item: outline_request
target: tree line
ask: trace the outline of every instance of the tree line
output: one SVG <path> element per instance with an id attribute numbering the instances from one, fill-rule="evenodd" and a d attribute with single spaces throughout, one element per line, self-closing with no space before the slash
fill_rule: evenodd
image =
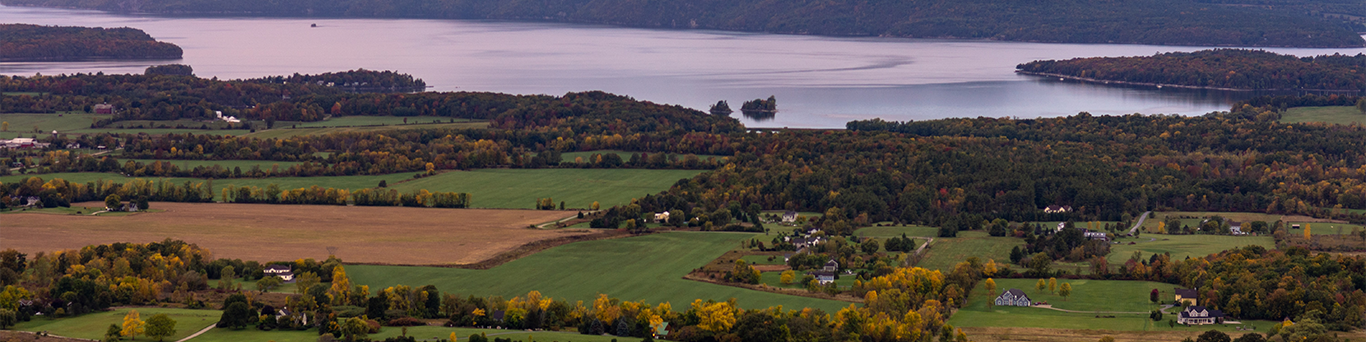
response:
<path id="1" fill-rule="evenodd" d="M 179 59 L 182 55 L 182 49 L 174 44 L 157 41 L 143 31 L 132 28 L 100 28 L 45 26 L 25 24 L 0 24 L 0 61 L 54 61 L 96 59 Z"/>
<path id="2" fill-rule="evenodd" d="M 1171 52 L 1147 56 L 1125 57 L 1096 57 L 1061 60 L 1035 61 L 1018 65 L 1019 71 L 1080 77 L 1094 80 L 1253 90 L 1327 90 L 1360 93 L 1366 90 L 1366 54 L 1352 56 L 1336 54 L 1307 57 L 1299 57 L 1260 50 L 1232 49 L 1214 49 L 1191 52 Z"/>
<path id="3" fill-rule="evenodd" d="M 238 1 L 182 0 L 135 4 L 89 0 L 4 0 L 3 4 L 156 13 L 247 14 L 256 16 L 396 18 L 489 19 L 546 21 L 622 25 L 636 27 L 728 30 L 796 34 L 930 38 L 961 38 L 1074 43 L 1114 43 L 1207 46 L 1357 47 L 1364 43 L 1356 33 L 1360 25 L 1349 19 L 1317 15 L 1325 6 L 1298 6 L 1292 9 L 1270 6 L 1213 5 L 1199 1 L 1157 0 L 1093 3 L 1083 7 L 1063 0 L 1021 4 L 982 0 L 958 1 L 888 1 L 768 2 L 756 0 L 699 3 L 677 0 L 636 3 L 628 1 L 573 1 L 544 4 L 472 0 L 448 0 L 420 2 L 346 0 L 330 2 L 284 1 Z"/>
<path id="4" fill-rule="evenodd" d="M 134 179 L 121 184 L 106 180 L 77 183 L 55 178 L 45 182 L 40 177 L 31 177 L 19 182 L 0 183 L 0 209 L 25 205 L 28 197 L 36 197 L 43 207 L 68 207 L 72 202 L 104 201 L 109 198 L 134 200 L 144 203 L 148 201 L 183 202 L 212 202 L 216 195 L 211 181 L 202 182 L 186 181 L 183 185 L 170 182 Z M 432 192 L 422 189 L 402 194 L 392 189 L 363 189 L 352 191 L 346 189 L 326 188 L 314 185 L 306 188 L 285 189 L 273 183 L 263 187 L 230 185 L 221 189 L 220 201 L 227 203 L 305 204 L 328 205 L 395 206 L 449 208 L 468 208 L 473 197 L 469 193 L 446 192 Z"/>

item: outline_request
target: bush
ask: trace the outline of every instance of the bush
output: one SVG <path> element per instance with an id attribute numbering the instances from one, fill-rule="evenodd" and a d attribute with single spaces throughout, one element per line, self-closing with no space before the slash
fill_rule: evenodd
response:
<path id="1" fill-rule="evenodd" d="M 418 326 L 425 325 L 425 323 L 415 318 L 409 317 L 402 317 L 390 320 L 386 325 L 391 326 L 398 326 L 402 327 L 407 326 Z"/>

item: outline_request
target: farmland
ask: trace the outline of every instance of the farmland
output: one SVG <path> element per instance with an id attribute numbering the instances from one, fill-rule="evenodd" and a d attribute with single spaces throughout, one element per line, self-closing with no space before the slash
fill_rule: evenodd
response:
<path id="1" fill-rule="evenodd" d="M 938 233 L 938 228 L 934 227 L 920 226 L 889 226 L 877 227 L 875 226 L 863 228 L 856 230 L 854 235 L 866 237 L 882 238 L 899 237 L 903 234 L 909 237 L 935 237 Z"/>
<path id="2" fill-rule="evenodd" d="M 471 193 L 473 206 L 483 208 L 533 208 L 537 198 L 551 197 L 556 203 L 564 201 L 567 208 L 589 208 L 595 200 L 604 209 L 614 205 L 628 204 L 631 199 L 665 190 L 681 179 L 690 178 L 704 171 L 694 170 L 597 169 L 483 169 L 470 171 L 453 171 L 400 184 L 392 187 L 404 192 L 422 189 L 433 191 L 449 191 Z"/>
<path id="3" fill-rule="evenodd" d="M 1145 256 L 1156 253 L 1171 253 L 1172 260 L 1182 260 L 1187 257 L 1196 258 L 1218 253 L 1230 249 L 1252 245 L 1258 245 L 1274 250 L 1274 242 L 1272 237 L 1268 236 L 1191 235 L 1177 235 L 1141 234 L 1139 238 L 1130 239 L 1126 238 L 1117 240 L 1120 244 L 1112 245 L 1111 253 L 1107 257 L 1107 261 L 1112 265 L 1121 265 L 1131 257 L 1135 251 L 1142 251 Z M 1130 245 L 1129 241 L 1136 242 Z"/>
<path id="4" fill-rule="evenodd" d="M 382 179 L 389 184 L 394 184 L 404 180 L 411 179 L 413 173 L 393 173 L 395 174 L 348 176 L 253 178 L 220 179 L 211 181 L 215 189 L 215 196 L 221 196 L 221 189 L 231 185 L 239 187 L 246 186 L 266 187 L 270 184 L 277 184 L 283 189 L 306 188 L 315 185 L 322 187 L 328 187 L 352 190 L 375 187 Z M 56 178 L 60 178 L 70 182 L 85 183 L 98 180 L 108 180 L 119 183 L 138 178 L 156 181 L 167 181 L 179 184 L 187 181 L 204 182 L 208 180 L 189 178 L 156 178 L 128 177 L 111 173 L 54 173 L 50 174 L 39 174 L 0 176 L 0 181 L 5 183 L 16 182 L 32 177 L 38 177 L 46 181 Z"/>
<path id="5" fill-rule="evenodd" d="M 41 317 L 34 317 L 32 321 L 19 323 L 12 329 L 26 331 L 47 331 L 60 336 L 98 340 L 102 339 L 110 324 L 122 324 L 124 316 L 131 310 L 137 310 L 141 319 L 145 321 L 153 315 L 158 314 L 166 314 L 177 323 L 175 327 L 176 333 L 165 340 L 174 341 L 190 335 L 218 321 L 222 312 L 214 310 L 197 310 L 147 307 L 135 308 L 129 308 L 125 307 L 106 312 L 97 312 L 70 318 L 52 319 Z"/>
<path id="6" fill-rule="evenodd" d="M 1010 250 L 1015 246 L 1023 246 L 1023 240 L 1009 237 L 992 237 L 981 231 L 964 231 L 958 233 L 958 237 L 950 238 L 936 238 L 927 251 L 927 256 L 916 266 L 949 272 L 957 263 L 965 261 L 969 257 L 977 257 L 984 262 L 990 259 L 1002 263 L 1009 263 Z"/>
<path id="7" fill-rule="evenodd" d="M 461 264 L 478 262 L 529 242 L 563 236 L 586 234 L 585 230 L 548 230 L 526 229 L 528 225 L 559 219 L 569 214 L 554 211 L 455 209 L 244 204 L 166 203 L 156 202 L 151 207 L 166 211 L 115 217 L 21 213 L 5 214 L 6 237 L 0 243 L 0 249 L 13 248 L 26 253 L 80 248 L 87 245 L 121 242 L 149 242 L 172 238 L 195 243 L 213 252 L 215 257 L 236 258 L 261 261 L 292 260 L 303 258 L 325 259 L 328 255 L 327 247 L 338 247 L 336 256 L 349 262 L 411 264 Z"/>
<path id="8" fill-rule="evenodd" d="M 366 132 L 405 129 L 469 129 L 486 128 L 489 123 L 481 121 L 474 121 L 470 122 L 440 123 L 398 125 L 372 126 L 330 127 L 304 128 L 280 128 L 279 122 L 276 129 L 263 130 L 247 134 L 245 136 L 264 139 L 273 138 L 284 138 L 307 135 L 316 135 L 346 132 Z"/>
<path id="9" fill-rule="evenodd" d="M 259 160 L 166 160 L 144 159 L 120 159 L 120 162 L 126 162 L 130 160 L 148 164 L 158 161 L 172 164 L 183 170 L 189 170 L 198 167 L 210 167 L 214 165 L 218 165 L 226 169 L 240 168 L 244 171 L 248 171 L 253 167 L 257 167 L 263 170 L 269 170 L 273 167 L 277 166 L 282 169 L 301 164 L 301 162 Z"/>
<path id="10" fill-rule="evenodd" d="M 1361 124 L 1366 123 L 1366 115 L 1354 106 L 1322 106 L 1318 107 L 1295 107 L 1287 109 L 1282 115 L 1280 121 L 1286 123 L 1296 123 L 1319 122 L 1334 124 L 1341 124 L 1345 125 L 1355 123 Z"/>
<path id="11" fill-rule="evenodd" d="M 744 308 L 761 308 L 778 305 L 788 308 L 813 307 L 832 313 L 849 304 L 843 302 L 777 294 L 681 279 L 690 271 L 738 246 L 740 242 L 755 237 L 755 234 L 735 233 L 671 232 L 627 238 L 581 242 L 560 246 L 486 270 L 474 270 L 430 267 L 370 266 L 360 265 L 346 268 L 354 284 L 380 288 L 401 284 L 418 286 L 432 284 L 444 292 L 478 296 L 497 295 L 510 298 L 536 290 L 547 296 L 575 301 L 580 300 L 590 301 L 600 293 L 627 301 L 670 302 L 676 309 L 683 308 L 695 299 L 723 301 L 733 297 Z"/>
<path id="12" fill-rule="evenodd" d="M 1272 224 L 1278 220 L 1289 222 L 1323 222 L 1323 219 L 1316 219 L 1305 216 L 1291 216 L 1256 213 L 1232 212 L 1154 212 L 1155 217 L 1145 220 L 1142 229 L 1146 232 L 1153 233 L 1157 232 L 1159 222 L 1163 222 L 1169 217 L 1177 217 L 1184 225 L 1195 227 L 1205 218 L 1213 216 L 1219 216 L 1224 218 L 1242 222 L 1262 221 Z"/>
<path id="13" fill-rule="evenodd" d="M 1125 331 L 1188 331 L 1195 334 L 1212 329 L 1235 333 L 1237 325 L 1228 325 L 1195 327 L 1171 326 L 1165 321 L 1175 318 L 1174 314 L 1165 316 L 1163 322 L 1155 322 L 1148 318 L 1148 311 L 1157 307 L 1148 300 L 1148 292 L 1157 287 L 1162 293 L 1159 300 L 1172 301 L 1174 285 L 1151 282 L 1059 279 L 1058 283 L 1071 283 L 1074 288 L 1072 296 L 1065 300 L 1054 294 L 1041 293 L 1033 287 L 1037 279 L 997 279 L 997 293 L 988 294 L 980 283 L 968 303 L 948 321 L 956 327 L 1009 327 L 1032 328 L 1106 330 Z M 1098 318 L 1096 313 L 1072 313 L 1033 307 L 1018 307 L 996 306 L 988 308 L 988 302 L 1002 291 L 1011 288 L 1018 288 L 1026 292 L 1034 302 L 1045 301 L 1057 308 L 1084 311 L 1102 311 L 1141 312 L 1136 314 L 1112 313 L 1101 314 L 1115 318 Z M 1255 327 L 1262 333 L 1275 322 L 1257 321 L 1243 321 L 1243 327 Z"/>
<path id="14" fill-rule="evenodd" d="M 599 150 L 595 151 L 567 152 L 561 154 L 562 162 L 574 162 L 576 158 L 582 158 L 586 163 L 593 154 L 606 154 L 610 153 L 619 156 L 624 161 L 629 160 L 632 154 L 638 154 L 642 152 L 633 152 L 614 150 Z M 711 160 L 717 158 L 724 158 L 723 156 L 709 155 L 696 155 L 701 160 Z M 681 159 L 685 155 L 678 155 Z"/>
<path id="15" fill-rule="evenodd" d="M 553 332 L 541 331 L 533 332 L 514 330 L 459 328 L 449 328 L 437 326 L 413 326 L 406 329 L 408 336 L 413 336 L 419 339 L 436 337 L 445 340 L 453 331 L 462 342 L 472 334 L 483 333 L 491 339 L 498 337 L 524 341 L 607 342 L 619 338 L 614 336 L 584 335 L 573 332 Z M 317 330 L 295 331 L 286 330 L 264 331 L 253 329 L 236 330 L 225 329 L 213 329 L 190 341 L 200 342 L 274 341 L 279 342 L 313 342 L 318 340 Z M 381 340 L 385 338 L 399 336 L 405 329 L 401 327 L 383 327 L 378 333 L 368 335 L 372 339 Z"/>

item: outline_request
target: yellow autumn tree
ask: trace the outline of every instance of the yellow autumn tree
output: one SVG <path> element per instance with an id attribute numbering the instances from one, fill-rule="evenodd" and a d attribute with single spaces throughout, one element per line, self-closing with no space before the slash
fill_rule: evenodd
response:
<path id="1" fill-rule="evenodd" d="M 984 285 L 987 291 L 987 293 L 994 295 L 993 296 L 997 295 L 996 292 L 997 285 L 993 278 L 988 278 L 984 283 Z"/>
<path id="2" fill-rule="evenodd" d="M 1049 278 L 1048 281 L 1047 286 L 1050 293 L 1056 293 L 1057 286 L 1057 282 L 1056 278 Z"/>
<path id="3" fill-rule="evenodd" d="M 699 320 L 698 328 L 713 332 L 723 332 L 728 331 L 735 324 L 736 320 L 734 309 L 729 302 L 724 302 L 704 303 L 699 299 L 694 301 L 693 307 L 697 309 Z"/>
<path id="4" fill-rule="evenodd" d="M 620 308 L 612 303 L 611 299 L 605 294 L 600 294 L 598 298 L 594 302 L 594 311 L 597 318 L 604 323 L 614 322 L 621 314 Z"/>
<path id="5" fill-rule="evenodd" d="M 449 341 L 452 342 L 456 342 L 458 341 L 457 336 L 455 332 L 451 332 L 449 336 Z"/>
<path id="6" fill-rule="evenodd" d="M 989 259 L 989 261 L 984 265 L 982 270 L 983 274 L 989 277 L 994 276 L 998 269 L 997 265 L 993 259 Z"/>
<path id="7" fill-rule="evenodd" d="M 352 285 L 342 265 L 338 265 L 333 268 L 332 283 L 331 287 L 328 292 L 333 305 L 347 305 L 351 297 Z"/>
<path id="8" fill-rule="evenodd" d="M 1311 231 L 1310 224 L 1306 224 L 1305 226 L 1304 233 L 1304 237 L 1307 241 L 1312 239 L 1311 235 Z"/>
<path id="9" fill-rule="evenodd" d="M 130 310 L 123 320 L 122 330 L 120 332 L 121 335 L 135 339 L 136 335 L 143 334 L 145 322 L 140 319 L 139 313 L 135 310 Z"/>
<path id="10" fill-rule="evenodd" d="M 792 270 L 787 270 L 782 272 L 780 276 L 780 282 L 784 285 L 788 285 L 792 283 L 795 279 L 795 272 Z"/>

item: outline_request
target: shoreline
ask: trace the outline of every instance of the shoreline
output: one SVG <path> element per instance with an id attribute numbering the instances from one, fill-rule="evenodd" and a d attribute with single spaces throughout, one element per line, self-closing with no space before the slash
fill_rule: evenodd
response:
<path id="1" fill-rule="evenodd" d="M 1358 90 L 1307 89 L 1293 89 L 1279 88 L 1267 89 L 1245 88 L 1234 88 L 1207 86 L 1198 86 L 1175 84 L 1124 81 L 1099 79 L 1069 75 L 1041 72 L 1026 71 L 1017 69 L 1014 73 L 1026 75 L 1045 77 L 1055 77 L 1065 79 L 1090 83 L 1132 85 L 1161 88 L 1168 87 L 1188 89 L 1215 90 L 1239 92 L 1255 92 L 1259 91 L 1276 92 L 1318 92 L 1352 94 L 1360 94 L 1364 91 Z"/>

